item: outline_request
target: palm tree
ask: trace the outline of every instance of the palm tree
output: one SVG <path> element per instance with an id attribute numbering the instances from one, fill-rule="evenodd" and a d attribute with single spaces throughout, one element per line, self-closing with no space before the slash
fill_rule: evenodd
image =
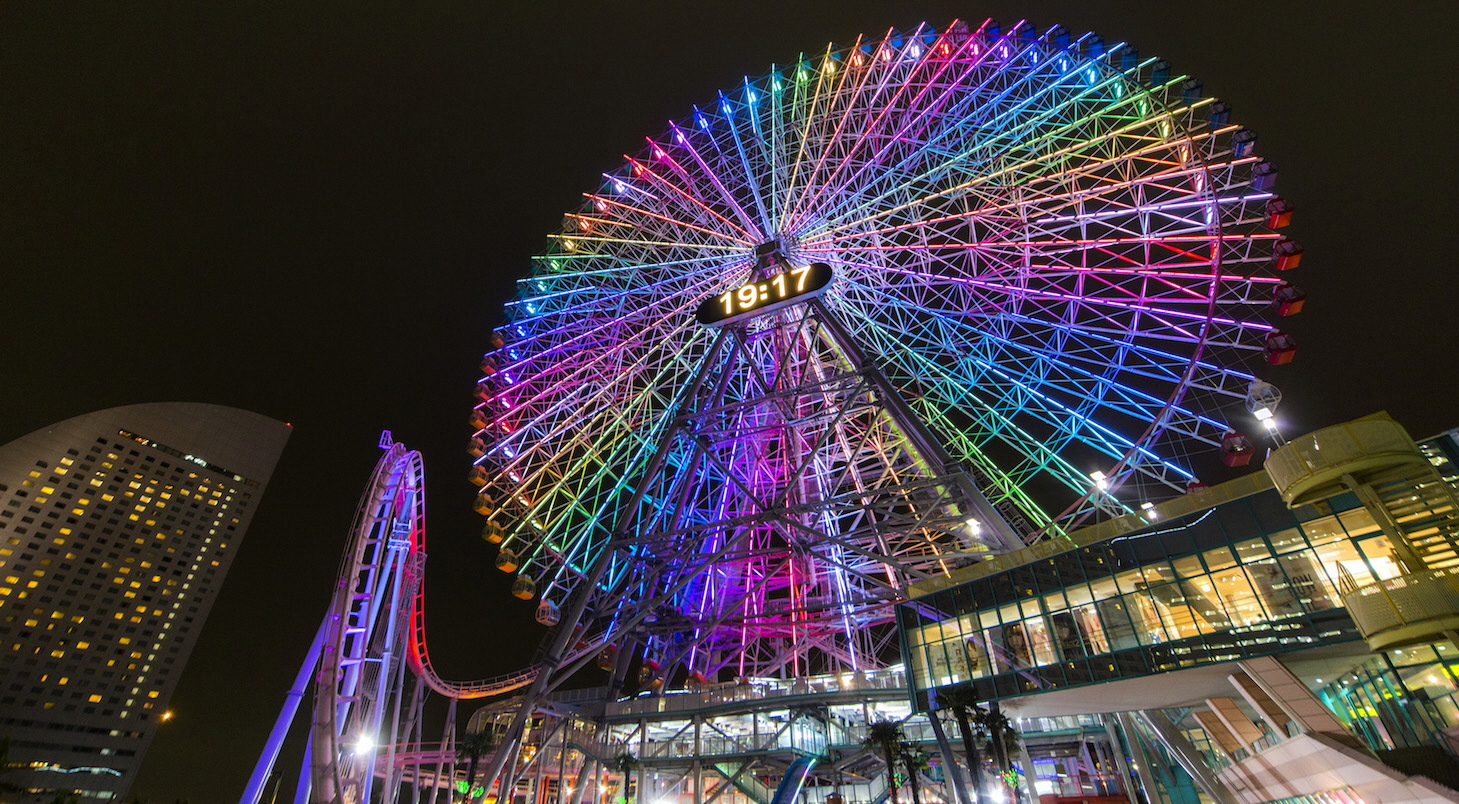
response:
<path id="1" fill-rule="evenodd" d="M 927 766 L 927 755 L 915 743 L 903 740 L 899 746 L 899 754 L 907 769 L 907 775 L 908 785 L 912 793 L 913 804 L 921 804 L 919 771 Z"/>
<path id="2" fill-rule="evenodd" d="M 493 736 L 489 731 L 467 732 L 462 738 L 458 748 L 457 758 L 468 761 L 466 801 L 474 801 L 476 797 L 473 794 L 477 770 L 481 759 L 492 751 L 497 746 Z"/>
<path id="3" fill-rule="evenodd" d="M 1001 712 L 998 702 L 990 702 L 989 710 L 980 716 L 978 725 L 987 735 L 988 744 L 992 747 L 997 765 L 1001 771 L 1006 773 L 1010 768 L 1010 751 L 1019 745 L 1020 737 L 1011 720 Z"/>
<path id="4" fill-rule="evenodd" d="M 866 736 L 862 742 L 863 747 L 875 753 L 879 751 L 886 764 L 891 804 L 899 804 L 898 787 L 896 779 L 897 759 L 901 752 L 901 747 L 904 742 L 901 724 L 895 721 L 879 720 L 868 724 Z"/>
<path id="5" fill-rule="evenodd" d="M 630 753 L 624 752 L 613 759 L 613 767 L 622 775 L 623 783 L 623 801 L 627 804 L 631 801 L 629 794 L 630 786 L 630 775 L 639 765 L 638 760 Z"/>
<path id="6" fill-rule="evenodd" d="M 994 755 L 996 764 L 1004 780 L 1011 769 L 1010 752 L 1019 745 L 1020 737 L 1013 725 L 1012 720 L 1002 713 L 997 701 L 990 702 L 989 710 L 978 718 L 978 728 L 987 735 L 987 742 Z"/>
<path id="7" fill-rule="evenodd" d="M 957 722 L 971 775 L 974 794 L 979 802 L 986 801 L 982 756 L 975 738 L 974 722 L 986 716 L 987 712 L 979 706 L 979 702 L 970 684 L 964 684 L 937 692 L 937 702 L 939 709 L 951 712 Z"/>

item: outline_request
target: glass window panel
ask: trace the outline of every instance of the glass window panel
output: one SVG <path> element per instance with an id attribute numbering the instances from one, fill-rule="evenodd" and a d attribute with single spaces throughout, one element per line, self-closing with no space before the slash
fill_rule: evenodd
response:
<path id="1" fill-rule="evenodd" d="M 1379 527 L 1373 519 L 1370 512 L 1363 508 L 1357 508 L 1342 512 L 1338 516 L 1342 525 L 1351 536 L 1359 536 L 1380 531 Z"/>
<path id="2" fill-rule="evenodd" d="M 1419 645 L 1411 647 L 1398 649 L 1389 652 L 1388 656 L 1390 661 L 1397 667 L 1408 667 L 1414 665 L 1438 661 L 1438 657 L 1433 645 Z"/>
<path id="3" fill-rule="evenodd" d="M 1205 570 L 1200 561 L 1199 556 L 1189 556 L 1181 558 L 1175 559 L 1171 562 L 1178 578 L 1194 578 L 1199 577 L 1205 574 Z"/>
<path id="4" fill-rule="evenodd" d="M 1246 498 L 1246 503 L 1258 522 L 1258 532 L 1270 532 L 1291 527 L 1294 521 L 1294 514 L 1277 495 L 1268 495 L 1264 494 Z"/>
<path id="5" fill-rule="evenodd" d="M 1100 579 L 1093 581 L 1089 584 L 1091 594 L 1095 600 L 1102 600 L 1112 598 L 1117 596 L 1119 592 L 1114 578 L 1110 577 Z"/>
<path id="6" fill-rule="evenodd" d="M 1165 582 L 1174 578 L 1174 574 L 1164 562 L 1156 562 L 1151 564 L 1122 572 L 1115 577 L 1120 591 L 1125 594 L 1135 593 L 1143 590 L 1154 584 Z"/>
<path id="7" fill-rule="evenodd" d="M 1055 592 L 1045 595 L 1043 599 L 1044 610 L 1050 613 L 1060 611 L 1068 608 L 1068 604 L 1065 599 L 1063 590 L 1056 590 Z"/>
<path id="8" fill-rule="evenodd" d="M 1025 625 L 1022 621 L 1006 625 L 1002 628 L 1003 644 L 1007 651 L 1007 660 L 1020 667 L 1024 667 L 1032 665 L 1032 651 Z"/>
<path id="9" fill-rule="evenodd" d="M 919 686 L 928 687 L 933 685 L 929 676 L 929 664 L 927 656 L 928 650 L 921 643 L 921 637 L 914 631 L 911 635 L 912 648 L 911 652 L 913 664 L 913 676 L 920 681 Z"/>
<path id="10" fill-rule="evenodd" d="M 1295 590 L 1275 558 L 1266 558 L 1246 565 L 1247 575 L 1259 599 L 1273 618 L 1278 619 L 1296 615 L 1304 612 L 1304 604 L 1299 600 Z"/>
<path id="11" fill-rule="evenodd" d="M 987 630 L 987 640 L 984 646 L 991 655 L 991 664 L 996 675 L 1011 672 L 1017 668 L 1020 658 L 1008 647 L 1009 629 L 1016 630 L 1015 642 L 1026 649 L 1026 641 L 1023 637 L 1021 624 L 1016 623 L 1008 626 L 1001 626 Z"/>
<path id="12" fill-rule="evenodd" d="M 1101 654 L 1110 652 L 1111 647 L 1104 629 L 1098 612 L 1095 606 L 1089 605 L 1077 609 L 1074 613 L 1075 620 L 1087 649 L 1090 654 Z"/>
<path id="13" fill-rule="evenodd" d="M 1093 602 L 1095 597 L 1088 584 L 1083 583 L 1079 583 L 1066 588 L 1064 591 L 1071 608 L 1087 605 Z M 1110 584 L 1111 592 L 1113 591 L 1113 583 Z"/>
<path id="14" fill-rule="evenodd" d="M 1231 628 L 1234 624 L 1229 613 L 1223 605 L 1213 575 L 1182 582 L 1180 586 L 1186 598 L 1186 604 L 1197 618 L 1197 627 L 1204 633 Z"/>
<path id="15" fill-rule="evenodd" d="M 1098 619 L 1102 627 L 1103 633 L 1111 651 L 1127 650 L 1138 647 L 1140 642 L 1136 629 L 1136 621 L 1143 627 L 1143 620 L 1132 621 L 1124 600 L 1117 598 L 1108 598 L 1097 603 Z"/>
<path id="16" fill-rule="evenodd" d="M 985 641 L 986 637 L 980 634 L 968 639 L 965 644 L 965 649 L 969 671 L 971 678 L 979 678 L 986 677 L 992 674 L 994 669 L 990 660 Z"/>
<path id="17" fill-rule="evenodd" d="M 1359 541 L 1359 547 L 1371 570 L 1378 579 L 1385 580 L 1396 577 L 1403 574 L 1390 540 L 1385 536 L 1381 535 Z"/>
<path id="18" fill-rule="evenodd" d="M 1052 664 L 1058 661 L 1049 627 L 1045 618 L 1040 616 L 1031 618 L 1025 622 L 1025 632 L 1029 639 L 1035 663 L 1040 666 Z"/>
<path id="19" fill-rule="evenodd" d="M 1259 538 L 1240 542 L 1234 546 L 1240 563 L 1251 563 L 1270 555 L 1270 551 L 1265 542 Z"/>
<path id="20" fill-rule="evenodd" d="M 1050 620 L 1054 642 L 1062 659 L 1066 661 L 1088 655 L 1079 622 L 1073 612 L 1060 612 L 1050 616 Z"/>
<path id="21" fill-rule="evenodd" d="M 937 642 L 928 646 L 927 652 L 928 664 L 928 671 L 930 678 L 931 686 L 942 686 L 950 683 L 948 665 L 944 642 Z"/>
<path id="22" fill-rule="evenodd" d="M 1147 645 L 1163 642 L 1169 638 L 1158 607 L 1148 592 L 1124 596 L 1124 601 L 1136 631 L 1136 636 L 1140 643 Z"/>
<path id="23" fill-rule="evenodd" d="M 1337 587 L 1340 576 L 1340 568 L 1350 573 L 1355 583 L 1360 586 L 1372 583 L 1373 579 L 1365 563 L 1362 559 L 1353 543 L 1344 540 L 1330 542 L 1315 549 L 1320 564 L 1325 573 L 1330 584 Z"/>
<path id="24" fill-rule="evenodd" d="M 1274 550 L 1280 554 L 1302 549 L 1308 545 L 1301 531 L 1295 528 L 1291 528 L 1269 534 L 1268 539 Z"/>
<path id="25" fill-rule="evenodd" d="M 1317 611 L 1337 607 L 1335 588 L 1314 558 L 1313 550 L 1299 552 L 1279 556 L 1278 562 L 1299 605 L 1308 611 Z"/>
<path id="26" fill-rule="evenodd" d="M 1313 546 L 1323 545 L 1347 537 L 1347 533 L 1335 516 L 1327 516 L 1304 522 L 1302 526 Z"/>
<path id="27" fill-rule="evenodd" d="M 1247 625 L 1262 622 L 1268 619 L 1267 614 L 1254 591 L 1244 568 L 1238 567 L 1213 574 L 1214 585 L 1220 597 L 1226 614 L 1235 625 Z"/>
<path id="28" fill-rule="evenodd" d="M 1003 623 L 1015 623 L 1023 620 L 1023 615 L 1016 604 L 1002 606 L 998 610 L 999 621 Z"/>
<path id="29" fill-rule="evenodd" d="M 1223 534 L 1228 535 L 1220 541 L 1229 542 L 1232 537 L 1238 538 L 1264 532 L 1266 528 L 1261 527 L 1253 513 L 1246 503 L 1242 501 L 1218 506 L 1214 510 L 1215 518 L 1220 524 Z M 1207 541 L 1206 546 L 1215 546 L 1221 542 Z"/>
<path id="30" fill-rule="evenodd" d="M 1208 568 L 1213 572 L 1219 571 L 1234 566 L 1238 563 L 1235 555 L 1230 547 L 1220 547 L 1206 551 L 1203 555 L 1203 559 Z"/>
<path id="31" fill-rule="evenodd" d="M 947 641 L 943 643 L 947 661 L 949 679 L 948 683 L 960 683 L 970 679 L 965 639 L 960 638 Z"/>
<path id="32" fill-rule="evenodd" d="M 1204 622 L 1188 602 L 1187 595 L 1180 584 L 1171 583 L 1150 588 L 1149 596 L 1156 606 L 1167 633 L 1171 639 L 1182 639 L 1197 636 L 1203 632 L 1202 626 Z"/>

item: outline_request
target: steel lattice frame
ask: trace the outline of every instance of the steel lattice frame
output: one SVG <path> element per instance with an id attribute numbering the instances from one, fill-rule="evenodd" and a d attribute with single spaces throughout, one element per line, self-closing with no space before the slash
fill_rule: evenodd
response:
<path id="1" fill-rule="evenodd" d="M 642 630 L 653 649 L 701 671 L 800 672 L 876 664 L 876 624 L 906 582 L 975 558 L 980 549 L 951 518 L 980 495 L 1023 535 L 1060 530 L 1095 513 L 1121 513 L 1146 498 L 1181 490 L 1194 475 L 1190 456 L 1210 461 L 1227 427 L 1224 411 L 1244 398 L 1273 326 L 1266 318 L 1277 279 L 1268 268 L 1278 236 L 1264 225 L 1269 192 L 1251 186 L 1252 156 L 1192 86 L 1126 48 L 1021 25 L 1004 34 L 991 22 L 973 31 L 961 24 L 834 47 L 724 93 L 648 143 L 571 214 L 521 286 L 480 388 L 482 511 L 504 530 L 503 550 L 552 602 L 564 600 L 603 561 L 587 616 Z M 825 297 L 720 333 L 694 323 L 695 306 L 758 275 L 755 248 L 773 239 L 791 263 L 829 262 L 837 278 Z M 839 624 L 808 634 L 793 625 L 829 612 Z M 860 492 L 862 519 L 827 512 Z M 1065 490 L 1051 505 L 1036 504 L 1029 488 Z M 924 496 L 890 508 L 885 501 L 914 487 Z M 945 463 L 928 454 L 917 433 L 947 450 Z M 798 460 L 784 451 L 796 439 L 814 460 Z M 894 403 L 872 374 L 901 389 Z M 1094 468 L 1109 476 L 1108 490 L 1093 487 Z M 822 599 L 791 599 L 807 583 Z M 826 410 L 824 421 L 803 415 L 806 405 Z M 613 607 L 628 597 L 640 603 L 631 613 Z M 973 495 L 948 489 L 967 480 Z"/>

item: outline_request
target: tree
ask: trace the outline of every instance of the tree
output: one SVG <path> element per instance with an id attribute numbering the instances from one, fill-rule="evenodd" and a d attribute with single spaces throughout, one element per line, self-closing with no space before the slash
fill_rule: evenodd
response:
<path id="1" fill-rule="evenodd" d="M 995 762 L 1005 780 L 1011 768 L 1010 753 L 1012 749 L 1017 748 L 1020 742 L 1020 737 L 1009 718 L 1003 714 L 997 701 L 990 702 L 989 709 L 978 718 L 978 726 L 987 736 L 987 742 L 994 755 Z"/>
<path id="2" fill-rule="evenodd" d="M 1020 737 L 1011 720 L 1003 714 L 997 702 L 990 703 L 990 708 L 978 718 L 978 726 L 987 736 L 987 741 L 994 754 L 995 761 L 1000 770 L 1005 773 L 1011 768 L 1010 752 L 1020 744 Z"/>
<path id="3" fill-rule="evenodd" d="M 982 755 L 978 748 L 974 725 L 989 713 L 980 706 L 971 684 L 963 684 L 937 692 L 937 703 L 940 710 L 951 712 L 957 722 L 971 775 L 973 788 L 977 801 L 982 802 L 986 800 Z"/>
<path id="4" fill-rule="evenodd" d="M 889 789 L 891 804 L 899 804 L 898 787 L 896 778 L 897 768 L 897 760 L 901 753 L 901 747 L 904 743 L 902 727 L 899 722 L 887 720 L 880 720 L 868 724 L 866 736 L 862 743 L 863 747 L 875 753 L 879 752 L 887 767 Z"/>
<path id="5" fill-rule="evenodd" d="M 638 760 L 630 753 L 624 752 L 613 759 L 613 767 L 622 775 L 623 793 L 623 799 L 625 803 L 632 801 L 629 795 L 630 785 L 630 775 L 639 765 Z"/>
<path id="6" fill-rule="evenodd" d="M 465 800 L 469 802 L 477 798 L 473 795 L 477 770 L 481 759 L 493 751 L 496 745 L 493 735 L 489 731 L 467 732 L 462 738 L 458 748 L 457 758 L 468 761 L 467 787 Z"/>
<path id="7" fill-rule="evenodd" d="M 921 804 L 919 772 L 927 766 L 928 756 L 917 744 L 904 740 L 899 743 L 899 754 L 906 767 L 908 785 L 912 793 L 913 804 Z"/>

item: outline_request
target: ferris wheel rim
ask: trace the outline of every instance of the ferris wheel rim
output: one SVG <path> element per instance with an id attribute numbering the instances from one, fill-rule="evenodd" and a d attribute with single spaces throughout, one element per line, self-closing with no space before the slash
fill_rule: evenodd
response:
<path id="1" fill-rule="evenodd" d="M 506 445 L 491 458 L 501 460 L 505 476 L 515 477 L 555 447 L 570 455 L 603 445 L 583 434 L 585 421 L 602 421 L 601 408 L 621 404 L 628 413 L 614 424 L 614 437 L 631 443 L 631 448 L 618 447 L 600 460 L 630 466 L 641 460 L 655 429 L 661 426 L 668 402 L 661 398 L 655 408 L 652 381 L 646 379 L 635 393 L 593 395 L 582 390 L 595 372 L 616 365 L 668 377 L 688 375 L 696 347 L 702 353 L 704 342 L 681 337 L 678 351 L 666 350 L 650 355 L 647 350 L 638 362 L 623 361 L 621 354 L 636 345 L 627 331 L 661 334 L 672 329 L 669 321 L 681 316 L 716 289 L 733 288 L 751 269 L 754 248 L 773 239 L 803 250 L 799 252 L 849 269 L 844 286 L 826 301 L 839 312 L 856 311 L 845 299 L 857 290 L 856 261 L 836 246 L 857 238 L 894 236 L 930 225 L 915 219 L 848 234 L 852 221 L 844 220 L 812 238 L 788 223 L 806 219 L 820 198 L 832 193 L 833 181 L 815 189 L 806 203 L 793 210 L 795 195 L 785 192 L 777 210 L 768 213 L 766 199 L 756 191 L 742 197 L 726 184 L 740 180 L 747 186 L 780 180 L 772 173 L 755 174 L 748 156 L 750 134 L 766 134 L 775 121 L 769 116 L 757 117 L 756 104 L 781 103 L 776 94 L 809 70 L 817 82 L 832 74 L 838 82 L 850 81 L 850 63 L 861 57 L 867 62 L 856 91 L 876 77 L 883 88 L 892 85 L 893 67 L 874 73 L 874 67 L 902 58 L 897 52 L 912 52 L 913 42 L 921 42 L 918 58 L 957 38 L 956 48 L 972 48 L 977 41 L 987 44 L 986 54 L 1001 46 L 1010 65 L 1034 50 L 1054 53 L 1049 59 L 1066 59 L 1076 64 L 1069 73 L 1088 72 L 1090 87 L 1113 87 L 1111 105 L 1142 112 L 1124 128 L 1102 131 L 1098 137 L 1113 140 L 1140 128 L 1171 127 L 1170 119 L 1186 126 L 1133 151 L 1117 153 L 1107 161 L 1146 159 L 1157 153 L 1181 153 L 1188 164 L 1167 173 L 1141 174 L 1127 181 L 1130 186 L 1168 181 L 1186 182 L 1184 195 L 1174 199 L 1155 198 L 1141 214 L 1168 216 L 1170 230 L 1142 231 L 1120 237 L 1067 238 L 1065 243 L 1091 249 L 1124 247 L 1141 240 L 1189 257 L 1190 265 L 1180 264 L 1190 276 L 1177 277 L 1176 262 L 1132 264 L 1126 268 L 1096 265 L 1093 269 L 1066 261 L 1062 274 L 1081 283 L 1102 267 L 1126 279 L 1098 278 L 1109 283 L 1110 295 L 1079 298 L 1082 308 L 1106 304 L 1112 312 L 1101 313 L 1112 323 L 1124 316 L 1157 321 L 1169 339 L 1193 344 L 1183 363 L 1144 340 L 1134 341 L 1128 330 L 1124 342 L 1112 331 L 1103 347 L 1086 346 L 1086 359 L 1097 360 L 1102 352 L 1136 353 L 1150 368 L 1133 367 L 1134 380 L 1119 399 L 1084 398 L 1085 406 L 1060 407 L 1053 401 L 1039 427 L 1051 427 L 1058 416 L 1073 418 L 1108 409 L 1127 417 L 1139 411 L 1147 418 L 1138 429 L 1127 429 L 1103 448 L 1112 482 L 1101 489 L 1092 485 L 1086 472 L 1067 464 L 1054 473 L 1064 485 L 1084 484 L 1062 514 L 1045 517 L 1044 526 L 1072 521 L 1063 517 L 1079 510 L 1092 514 L 1089 502 L 1097 497 L 1112 498 L 1119 485 L 1159 458 L 1150 448 L 1168 430 L 1189 438 L 1200 433 L 1206 444 L 1219 437 L 1220 420 L 1200 408 L 1187 406 L 1187 394 L 1199 384 L 1202 394 L 1230 399 L 1234 388 L 1255 378 L 1236 363 L 1208 361 L 1206 355 L 1219 339 L 1212 331 L 1222 329 L 1220 348 L 1255 353 L 1253 332 L 1264 334 L 1275 329 L 1255 316 L 1244 318 L 1226 308 L 1243 312 L 1255 307 L 1253 290 L 1276 281 L 1250 270 L 1226 272 L 1227 248 L 1247 250 L 1237 266 L 1250 266 L 1255 260 L 1248 255 L 1278 235 L 1254 231 L 1248 209 L 1271 195 L 1249 192 L 1236 201 L 1223 201 L 1216 190 L 1244 186 L 1245 181 L 1230 178 L 1235 166 L 1252 160 L 1196 155 L 1200 148 L 1215 149 L 1215 140 L 1229 137 L 1237 126 L 1198 127 L 1192 120 L 1211 100 L 1171 102 L 1169 96 L 1178 95 L 1177 78 L 1160 83 L 1145 79 L 1152 59 L 1138 60 L 1133 68 L 1113 63 L 1115 48 L 1094 57 L 1079 50 L 1087 37 L 1060 47 L 1026 32 L 1023 22 L 1007 33 L 989 33 L 989 22 L 956 36 L 956 24 L 941 32 L 923 26 L 904 36 L 893 32 L 878 40 L 860 38 L 849 48 L 828 47 L 817 66 L 805 56 L 789 67 L 743 83 L 702 108 L 697 106 L 681 121 L 671 122 L 662 137 L 648 138 L 646 147 L 636 155 L 627 156 L 620 171 L 604 174 L 604 183 L 597 191 L 586 193 L 584 207 L 565 216 L 563 232 L 552 236 L 553 247 L 540 257 L 530 276 L 523 280 L 523 293 L 509 307 L 513 312 L 505 329 L 516 338 L 510 345 L 493 351 L 506 371 L 527 365 L 539 372 L 535 387 L 526 381 L 516 387 L 523 390 L 519 411 L 546 401 L 537 413 L 554 426 L 545 433 L 523 429 L 498 435 L 497 446 Z M 545 510 L 540 500 L 519 500 L 528 529 L 543 534 L 526 539 L 538 551 L 527 559 L 571 567 L 575 559 L 605 548 L 607 535 L 573 545 L 552 545 L 557 521 L 537 522 L 532 512 Z M 1058 322 L 1037 319 L 1039 309 L 1028 300 L 1042 297 L 1050 305 L 1059 297 L 1058 286 L 1046 275 L 1050 289 L 1004 288 L 1009 295 L 1017 294 L 1027 314 L 1011 316 L 990 307 L 985 317 L 1000 317 L 1007 326 L 1053 325 Z M 1067 371 L 1073 377 L 1053 386 L 1035 374 L 1026 379 L 1033 384 L 1021 389 L 1016 377 L 1008 376 L 1001 380 L 1014 391 L 1002 391 L 1009 400 L 1047 388 L 1066 393 L 1082 372 L 1107 388 L 1121 378 L 1099 377 L 1093 368 L 1076 367 Z M 1053 214 L 1042 215 L 1039 231 L 1058 231 L 1058 226 L 1088 226 L 1118 217 L 1114 212 L 1063 221 Z M 746 176 L 733 176 L 711 169 L 706 162 L 711 146 L 720 147 L 727 164 L 736 156 L 746 167 Z M 659 212 L 671 201 L 679 204 L 681 230 L 704 236 L 699 240 L 669 237 L 662 225 L 673 217 Z M 1042 454 L 1029 445 L 1024 453 L 1028 472 L 1049 473 L 1049 466 L 1062 460 L 1057 453 Z M 895 86 L 877 102 L 897 97 L 953 91 L 929 81 L 915 87 Z M 570 338 L 539 346 L 557 331 L 542 323 L 554 317 L 559 321 L 583 319 Z M 1146 472 L 1172 488 L 1194 475 L 1171 463 L 1168 470 Z M 598 259 L 618 248 L 627 256 L 626 241 L 633 238 L 633 225 L 646 233 L 633 242 L 646 259 Z M 1140 282 L 1158 285 L 1163 280 L 1174 290 L 1156 288 L 1155 295 L 1122 301 L 1119 295 Z M 1075 186 L 1057 201 L 1068 205 L 1085 204 L 1101 187 Z M 604 282 L 596 293 L 573 289 L 563 278 L 574 273 Z M 1178 307 L 1180 292 L 1191 292 L 1203 282 L 1216 289 L 1195 300 L 1204 307 Z M 872 207 L 896 194 L 898 186 L 872 187 L 872 197 L 857 197 L 862 207 Z M 661 300 L 644 301 L 639 307 L 622 307 L 622 298 L 642 298 L 657 282 L 663 282 Z M 996 357 L 1015 347 L 1031 354 L 1031 336 L 1025 334 L 988 353 Z M 1034 237 L 995 242 L 993 251 L 1033 247 Z M 991 179 L 986 174 L 970 177 L 957 192 L 991 186 Z M 1139 382 L 1167 382 L 1173 389 L 1162 397 L 1140 386 Z M 853 181 L 855 170 L 843 170 L 848 160 L 828 172 L 832 179 Z M 874 330 L 852 314 L 849 321 L 859 335 L 875 338 Z M 928 114 L 900 128 L 904 132 L 935 125 Z M 1050 181 L 1088 169 L 1077 165 L 1043 178 Z M 1054 155 L 1061 159 L 1085 146 L 1072 141 Z M 1213 255 L 1202 263 L 1191 242 L 1209 247 Z M 533 356 L 562 355 L 557 361 L 519 357 L 515 351 L 532 352 Z M 926 176 L 958 165 L 949 161 L 914 176 Z M 1009 443 L 1028 445 L 1041 438 L 1031 432 Z M 581 507 L 574 515 L 594 519 L 604 514 Z M 543 435 L 553 439 L 576 430 L 576 440 L 545 441 Z M 915 200 L 889 207 L 894 213 L 916 206 Z M 917 248 L 934 255 L 940 245 L 926 242 Z M 978 59 L 957 67 L 970 75 L 977 67 Z M 1081 336 L 1094 343 L 1104 337 L 1091 329 Z M 1021 163 L 1011 160 L 999 169 L 1004 173 L 1018 169 Z M 811 174 L 827 161 L 828 151 L 821 151 Z M 1019 482 L 1004 480 L 1005 493 L 1012 495 Z M 1081 325 L 1076 317 L 1063 325 L 1072 332 Z M 999 438 L 1011 437 L 1013 423 L 1010 419 Z M 587 411 L 565 416 L 563 410 L 576 406 Z M 999 269 L 1012 276 L 1017 270 L 1010 262 Z M 1072 431 L 1061 443 L 1068 444 L 1082 436 Z M 976 251 L 964 242 L 945 247 Z M 972 223 L 978 217 L 967 211 L 960 217 Z M 984 471 L 1003 471 L 986 462 L 980 467 Z M 559 300 L 576 292 L 580 297 L 562 304 Z M 1220 376 L 1219 381 L 1197 380 L 1202 375 Z M 624 223 L 629 215 L 641 215 L 636 223 Z M 692 180 L 688 177 L 696 166 L 703 172 Z M 891 214 L 885 210 L 872 214 L 882 220 Z M 1158 113 L 1144 110 L 1164 102 Z M 580 570 L 558 578 L 582 577 Z M 945 130 L 938 134 L 939 143 L 950 136 Z M 1238 203 L 1243 216 L 1229 213 Z M 880 153 L 891 154 L 893 146 L 887 144 Z M 1015 205 L 1018 209 L 1031 209 L 1029 202 Z M 829 94 L 814 99 L 833 103 Z M 793 169 L 798 175 L 803 163 L 796 161 Z M 1125 370 L 1123 364 L 1111 368 L 1111 373 Z M 1202 275 L 1197 267 L 1203 263 L 1209 270 Z M 891 269 L 908 269 L 908 264 L 896 264 Z M 1076 336 L 1066 332 L 1058 337 L 1067 340 Z M 955 191 L 945 188 L 941 194 L 950 197 Z M 505 491 L 507 502 L 512 503 L 512 492 Z M 603 313 L 617 309 L 619 317 Z M 1011 410 L 1011 403 L 1003 402 L 1002 409 Z M 856 145 L 872 138 L 862 135 Z M 637 425 L 625 421 L 636 415 Z M 907 46 L 891 44 L 899 38 Z M 909 309 L 927 309 L 912 303 Z M 1228 284 L 1237 290 L 1221 291 Z"/>

